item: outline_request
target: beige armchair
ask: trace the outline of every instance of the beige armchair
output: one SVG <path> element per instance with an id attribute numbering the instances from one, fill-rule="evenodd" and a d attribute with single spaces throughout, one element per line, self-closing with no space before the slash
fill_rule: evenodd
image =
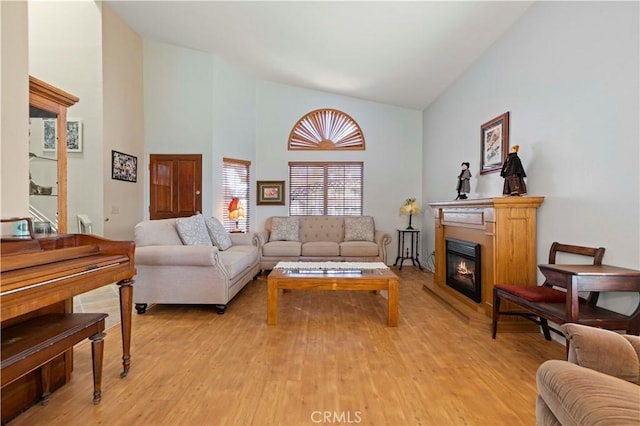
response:
<path id="1" fill-rule="evenodd" d="M 568 361 L 550 360 L 543 363 L 538 369 L 536 378 L 539 393 L 536 404 L 536 425 L 640 425 L 640 336 L 618 334 L 612 331 L 576 324 L 568 323 L 561 326 L 569 344 Z"/>

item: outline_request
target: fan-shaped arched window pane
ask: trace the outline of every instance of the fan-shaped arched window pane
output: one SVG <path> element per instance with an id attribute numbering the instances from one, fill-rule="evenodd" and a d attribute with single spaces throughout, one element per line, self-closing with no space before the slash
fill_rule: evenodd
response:
<path id="1" fill-rule="evenodd" d="M 332 109 L 319 109 L 311 112 L 304 116 L 294 126 L 290 134 L 288 145 L 288 150 L 365 150 L 365 142 L 363 134 L 358 124 L 348 115 L 338 110 Z"/>

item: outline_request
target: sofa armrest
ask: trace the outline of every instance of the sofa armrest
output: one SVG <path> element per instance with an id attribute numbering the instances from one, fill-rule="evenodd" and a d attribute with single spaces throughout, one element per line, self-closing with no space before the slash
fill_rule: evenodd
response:
<path id="1" fill-rule="evenodd" d="M 250 232 L 248 233 L 230 233 L 228 234 L 234 246 L 235 245 L 252 245 L 260 247 L 259 240 L 254 232 Z"/>
<path id="2" fill-rule="evenodd" d="M 270 235 L 268 231 L 259 231 L 255 233 L 255 234 L 259 241 L 258 247 L 261 247 L 269 241 L 269 235 Z"/>
<path id="3" fill-rule="evenodd" d="M 638 401 L 640 394 L 640 387 L 611 376 L 561 360 L 547 360 L 540 365 L 536 373 L 536 380 L 539 396 L 555 418 L 556 422 L 546 422 L 545 416 L 537 417 L 536 424 L 541 425 L 557 424 L 568 425 L 637 425 L 640 414 L 640 408 Z M 537 414 L 542 414 L 540 409 L 536 408 Z"/>
<path id="4" fill-rule="evenodd" d="M 578 324 L 568 323 L 561 326 L 569 344 L 568 361 L 575 364 L 601 372 L 636 384 L 640 384 L 640 359 L 636 350 L 640 345 L 633 338 L 640 339 L 638 336 L 624 336 L 612 331 Z"/>
<path id="5" fill-rule="evenodd" d="M 217 266 L 221 265 L 218 249 L 214 246 L 194 246 L 185 245 L 181 246 L 150 246 L 136 247 L 135 252 L 135 263 L 141 265 L 203 266 Z"/>
<path id="6" fill-rule="evenodd" d="M 390 234 L 384 231 L 378 230 L 376 230 L 374 236 L 374 240 L 377 244 L 381 246 L 385 246 L 390 244 L 392 240 L 392 238 Z"/>
<path id="7" fill-rule="evenodd" d="M 387 262 L 387 253 L 386 246 L 390 244 L 392 240 L 391 235 L 386 232 L 379 230 L 375 230 L 374 237 L 374 241 L 379 247 L 380 256 L 382 260 L 386 264 Z"/>

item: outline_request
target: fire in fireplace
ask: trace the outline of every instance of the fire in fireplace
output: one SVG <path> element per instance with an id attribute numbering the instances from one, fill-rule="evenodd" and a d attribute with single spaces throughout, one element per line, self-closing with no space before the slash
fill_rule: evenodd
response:
<path id="1" fill-rule="evenodd" d="M 478 303 L 481 302 L 481 259 L 480 244 L 450 238 L 446 238 L 446 284 L 462 294 Z"/>

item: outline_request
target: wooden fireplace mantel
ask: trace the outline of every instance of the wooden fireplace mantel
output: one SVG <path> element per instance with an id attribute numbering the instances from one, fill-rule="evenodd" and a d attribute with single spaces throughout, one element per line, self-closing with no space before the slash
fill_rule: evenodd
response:
<path id="1" fill-rule="evenodd" d="M 516 196 L 494 198 L 474 199 L 428 203 L 434 209 L 435 225 L 435 273 L 433 283 L 426 283 L 425 288 L 436 295 L 470 323 L 479 324 L 489 329 L 492 315 L 492 291 L 495 283 L 529 286 L 537 286 L 537 258 L 536 239 L 537 227 L 536 218 L 537 208 L 544 202 L 544 197 Z M 453 238 L 481 244 L 481 258 L 482 296 L 479 304 L 446 285 L 445 242 L 446 238 Z M 507 323 L 507 317 L 501 327 L 506 331 L 532 331 L 532 323 L 512 316 Z"/>

